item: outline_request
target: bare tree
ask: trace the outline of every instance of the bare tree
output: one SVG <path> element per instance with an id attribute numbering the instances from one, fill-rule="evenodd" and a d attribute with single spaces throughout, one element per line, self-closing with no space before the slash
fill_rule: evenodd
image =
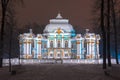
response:
<path id="1" fill-rule="evenodd" d="M 111 67 L 111 57 L 110 44 L 110 27 L 111 29 L 110 24 L 110 0 L 107 0 L 107 30 L 106 28 L 107 32 L 107 49 L 108 61 L 108 66 Z"/>
<path id="2" fill-rule="evenodd" d="M 6 23 L 7 21 L 6 26 L 10 26 L 9 27 L 10 32 L 9 30 L 9 36 L 10 36 L 8 40 L 10 41 L 8 41 L 9 43 L 9 51 L 8 49 L 9 53 L 9 72 L 11 72 L 11 58 L 12 48 L 13 34 L 13 29 L 15 28 L 16 24 L 15 15 L 15 11 L 13 7 L 14 7 L 12 4 L 8 6 L 11 6 L 9 7 L 8 8 L 6 15 L 7 16 Z"/>
<path id="3" fill-rule="evenodd" d="M 103 69 L 106 69 L 106 33 L 104 23 L 104 0 L 101 0 L 101 30 L 102 34 L 103 46 Z"/>
<path id="4" fill-rule="evenodd" d="M 95 0 L 95 2 L 93 7 L 94 11 L 93 9 L 94 16 L 93 23 L 95 25 L 95 28 L 97 28 L 96 26 L 99 26 L 100 24 L 101 30 L 101 34 L 102 32 L 101 38 L 102 36 L 103 50 L 103 67 L 105 70 L 106 66 L 106 57 L 108 60 L 108 65 L 110 68 L 111 64 L 111 53 L 112 55 L 111 50 L 111 45 L 113 45 L 114 43 L 115 49 L 114 48 L 115 52 L 116 63 L 119 64 L 118 57 L 118 36 L 117 27 L 116 23 L 119 23 L 115 21 L 117 20 L 115 19 L 118 19 L 118 16 L 115 16 L 119 14 L 119 10 L 118 13 L 115 11 L 120 9 L 118 8 L 119 7 L 115 8 L 117 2 L 118 5 L 120 2 L 115 0 Z M 114 33 L 114 38 L 112 36 L 112 30 Z M 112 44 L 111 41 L 112 40 L 114 39 L 114 41 Z M 112 29 L 113 28 L 115 29 Z"/>
<path id="5" fill-rule="evenodd" d="M 3 36 L 4 38 L 4 33 L 5 21 L 6 13 L 9 1 L 10 0 L 1 0 L 2 14 L 1 27 L 0 41 L 0 67 L 2 67 L 2 62 L 3 58 L 2 60 L 3 56 L 2 58 L 3 54 L 3 43 L 4 39 Z"/>
<path id="6" fill-rule="evenodd" d="M 7 5 L 10 5 L 8 4 L 15 2 L 19 0 L 1 0 L 1 6 L 2 12 L 1 10 L 2 14 L 1 25 L 0 38 L 0 67 L 2 67 L 3 53 L 3 47 L 4 43 L 3 45 L 4 41 L 4 32 L 5 34 L 4 28 L 7 26 L 5 26 L 7 15 L 6 17 L 7 10 L 8 12 L 8 7 L 11 7 Z M 21 0 L 19 1 L 23 2 L 23 0 Z"/>
<path id="7" fill-rule="evenodd" d="M 93 11 L 92 11 L 94 19 L 93 20 L 93 24 L 97 30 L 96 30 L 97 32 L 99 27 L 101 35 L 102 40 L 103 50 L 102 54 L 103 58 L 103 69 L 106 69 L 106 53 L 107 51 L 106 42 L 107 44 L 106 39 L 106 32 L 105 19 L 105 10 L 106 12 L 105 8 L 106 6 L 105 2 L 106 4 L 105 0 L 95 0 L 93 6 Z"/>
<path id="8" fill-rule="evenodd" d="M 116 19 L 115 7 L 116 1 L 115 0 L 111 0 L 111 5 L 112 17 L 113 21 L 114 33 L 115 45 L 115 53 L 116 63 L 119 64 L 118 57 L 118 44 L 117 35 L 118 37 L 117 32 Z"/>

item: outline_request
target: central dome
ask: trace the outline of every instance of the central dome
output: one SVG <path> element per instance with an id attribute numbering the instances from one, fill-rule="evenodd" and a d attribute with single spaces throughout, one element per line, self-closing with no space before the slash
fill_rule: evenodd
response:
<path id="1" fill-rule="evenodd" d="M 69 20 L 67 19 L 63 19 L 63 18 L 59 12 L 56 18 L 57 19 L 51 19 L 49 20 L 50 24 L 46 25 L 45 30 L 44 28 L 44 33 L 54 33 L 54 31 L 60 28 L 61 29 L 65 32 L 68 33 L 74 32 L 74 30 L 71 24 L 69 24 Z"/>

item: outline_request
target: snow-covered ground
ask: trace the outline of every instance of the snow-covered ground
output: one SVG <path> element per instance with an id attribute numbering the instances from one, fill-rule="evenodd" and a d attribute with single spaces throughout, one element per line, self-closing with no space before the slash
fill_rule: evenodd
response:
<path id="1" fill-rule="evenodd" d="M 34 64 L 38 63 L 36 64 L 47 63 L 62 63 L 60 62 L 64 63 L 75 64 L 102 64 L 103 63 L 103 59 L 96 60 L 88 59 L 71 59 L 57 60 L 51 60 L 45 59 L 47 60 L 43 59 L 42 60 L 38 59 L 20 59 L 20 60 L 17 58 L 13 58 L 15 59 L 11 59 L 12 66 L 13 65 L 18 65 L 19 63 L 22 64 Z M 9 66 L 9 59 L 3 59 L 3 66 Z M 115 59 L 111 59 L 112 64 L 116 64 L 116 60 Z M 106 61 L 107 63 L 107 60 Z"/>
<path id="2" fill-rule="evenodd" d="M 26 64 L 19 66 L 12 66 L 12 70 L 16 70 L 16 75 L 11 75 L 9 71 L 8 73 L 8 67 L 6 67 L 0 68 L 0 80 L 120 80 L 120 65 L 112 65 L 112 68 L 110 68 L 107 70 L 110 74 L 110 76 L 105 76 L 104 74 L 104 70 L 102 69 L 102 65 L 100 64 L 64 64 L 66 63 L 62 64 L 57 63 L 55 64 Z"/>

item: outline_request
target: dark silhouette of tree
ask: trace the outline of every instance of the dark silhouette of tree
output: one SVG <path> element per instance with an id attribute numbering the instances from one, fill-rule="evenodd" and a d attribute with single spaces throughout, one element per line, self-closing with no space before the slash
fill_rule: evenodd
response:
<path id="1" fill-rule="evenodd" d="M 16 24 L 15 15 L 15 11 L 13 7 L 14 7 L 12 4 L 8 6 L 11 6 L 9 7 L 8 8 L 6 15 L 7 16 L 6 23 L 7 21 L 6 26 L 9 26 L 9 32 L 8 32 L 10 37 L 9 37 L 8 41 L 9 39 L 8 43 L 9 41 L 9 51 L 8 49 L 9 53 L 8 51 L 9 55 L 9 72 L 11 72 L 11 58 L 12 52 L 12 48 L 13 34 L 13 30 L 14 30 L 17 23 Z"/>
<path id="2" fill-rule="evenodd" d="M 5 25 L 6 23 L 6 19 L 7 21 L 8 16 L 6 16 L 7 11 L 10 9 L 10 6 L 9 6 L 11 3 L 18 2 L 18 0 L 1 0 L 1 6 L 2 12 L 1 10 L 2 14 L 1 25 L 0 38 L 0 67 L 2 67 L 3 54 L 4 42 L 4 36 L 5 30 L 4 32 L 5 27 L 9 27 Z M 19 1 L 23 3 L 23 0 L 19 0 Z M 10 26 L 10 28 L 11 28 L 11 27 Z"/>
<path id="3" fill-rule="evenodd" d="M 6 13 L 9 1 L 10 0 L 1 0 L 2 14 L 1 27 L 0 41 L 0 67 L 2 67 L 2 62 L 3 58 L 2 60 L 3 52 L 3 43 L 4 39 L 3 36 L 4 38 L 4 33 L 5 21 Z"/>
<path id="4" fill-rule="evenodd" d="M 103 62 L 103 69 L 106 69 L 107 65 L 106 67 L 106 54 L 107 50 L 106 43 L 107 45 L 106 39 L 107 41 L 106 34 L 107 34 L 106 32 L 106 28 L 105 24 L 106 26 L 105 19 L 106 21 L 105 17 L 106 19 L 105 14 L 106 9 L 105 11 L 106 4 L 104 3 L 106 3 L 105 0 L 96 0 L 94 1 L 93 10 L 92 12 L 94 17 L 92 24 L 94 27 L 95 25 L 95 32 L 98 32 L 98 29 L 100 29 L 100 31 L 102 42 L 101 40 L 103 47 L 101 48 L 103 48 L 102 52 Z"/>
<path id="5" fill-rule="evenodd" d="M 106 28 L 107 32 L 107 50 L 108 62 L 108 66 L 111 67 L 111 57 L 110 44 L 110 27 L 111 29 L 110 24 L 110 0 L 107 0 L 107 30 Z"/>
<path id="6" fill-rule="evenodd" d="M 103 42 L 103 69 L 106 69 L 106 33 L 104 23 L 104 0 L 101 0 L 101 27 L 102 37 L 101 35 Z"/>
<path id="7" fill-rule="evenodd" d="M 108 66 L 111 67 L 111 53 L 113 49 L 115 47 L 115 55 L 117 65 L 119 63 L 118 58 L 118 50 L 119 48 L 118 49 L 119 44 L 118 41 L 119 37 L 118 39 L 119 34 L 118 36 L 119 33 L 116 31 L 118 30 L 117 26 L 119 26 L 118 20 L 117 22 L 115 21 L 119 19 L 118 18 L 118 16 L 115 16 L 119 14 L 115 12 L 117 11 L 115 10 L 119 10 L 118 6 L 116 9 L 115 6 L 116 6 L 115 1 L 118 5 L 119 3 L 119 2 L 115 0 L 95 0 L 94 3 L 95 1 L 93 8 L 93 16 L 94 16 L 92 25 L 95 26 L 95 30 L 98 31 L 97 28 L 98 30 L 100 26 L 101 28 L 101 32 L 100 32 L 102 35 L 101 34 L 103 46 L 103 69 L 107 68 L 106 67 L 106 57 L 108 60 Z M 110 47 L 113 46 L 114 46 L 114 47 Z M 112 48 L 112 50 L 110 49 Z M 113 40 L 115 41 L 112 41 Z"/>
<path id="8" fill-rule="evenodd" d="M 115 53 L 116 63 L 119 64 L 118 57 L 118 44 L 117 35 L 118 37 L 117 32 L 116 20 L 115 7 L 116 2 L 113 0 L 111 0 L 111 5 L 112 17 L 113 21 L 114 33 L 115 45 Z"/>

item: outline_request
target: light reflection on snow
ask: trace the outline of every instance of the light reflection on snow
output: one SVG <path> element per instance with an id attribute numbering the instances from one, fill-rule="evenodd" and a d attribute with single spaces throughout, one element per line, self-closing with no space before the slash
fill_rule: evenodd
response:
<path id="1" fill-rule="evenodd" d="M 56 60 L 58 61 L 54 60 L 45 60 L 41 59 L 43 60 L 33 59 L 20 59 L 20 60 L 17 58 L 13 58 L 15 59 L 11 59 L 11 64 L 14 65 L 19 65 L 19 61 L 21 65 L 22 63 L 23 65 L 26 64 L 38 64 L 45 63 L 49 64 L 50 63 L 54 63 L 59 62 L 60 64 L 61 60 Z M 103 60 L 101 59 L 97 60 L 93 60 L 92 58 L 92 60 L 88 59 L 65 59 L 67 60 L 62 60 L 63 65 L 64 63 L 75 64 L 102 64 L 103 62 Z M 9 59 L 3 59 L 3 66 L 8 66 L 9 64 Z M 116 64 L 116 60 L 115 59 L 111 59 L 112 64 Z M 120 58 L 119 61 L 120 63 Z M 107 60 L 106 59 L 106 61 L 107 61 Z"/>

